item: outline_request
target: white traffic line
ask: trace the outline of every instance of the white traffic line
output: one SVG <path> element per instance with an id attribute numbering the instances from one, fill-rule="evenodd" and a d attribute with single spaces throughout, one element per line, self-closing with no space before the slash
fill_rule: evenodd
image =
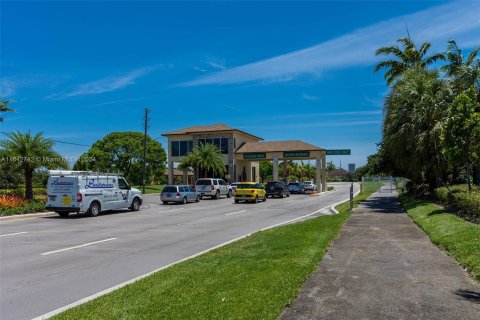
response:
<path id="1" fill-rule="evenodd" d="M 241 210 L 243 211 L 239 211 L 225 214 L 226 216 L 242 213 L 248 211 L 246 210 Z"/>
<path id="2" fill-rule="evenodd" d="M 28 232 L 17 232 L 15 233 L 8 234 L 2 235 L 0 235 L 0 237 L 12 236 L 14 235 L 25 234 Z"/>
<path id="3" fill-rule="evenodd" d="M 118 238 L 111 238 L 103 240 L 88 243 L 81 245 L 70 247 L 58 250 L 43 253 L 40 255 L 48 255 L 52 254 L 66 251 L 84 247 L 92 245 L 109 241 L 115 240 Z"/>
<path id="4" fill-rule="evenodd" d="M 100 297 L 114 291 L 147 277 L 155 273 L 168 268 L 172 266 L 199 256 L 232 243 L 248 237 L 257 232 L 252 232 L 233 239 L 207 249 L 162 267 L 147 273 L 139 276 L 127 281 L 84 298 L 37 317 L 31 320 L 42 320 L 47 319 L 67 310 Z M 268 227 L 262 229 L 261 231 L 270 229 L 275 227 L 281 225 L 293 222 L 297 220 L 303 219 L 307 217 L 317 213 L 325 209 L 345 202 L 349 200 L 348 198 L 331 205 L 327 206 L 307 215 L 278 224 Z M 355 194 L 355 195 L 359 194 L 359 191 Z"/>

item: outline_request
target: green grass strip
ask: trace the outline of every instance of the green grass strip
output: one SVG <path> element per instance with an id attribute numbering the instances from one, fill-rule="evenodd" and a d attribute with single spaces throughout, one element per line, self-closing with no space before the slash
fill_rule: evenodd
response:
<path id="1" fill-rule="evenodd" d="M 480 280 L 480 225 L 468 222 L 461 218 L 448 212 L 440 206 L 434 203 L 426 201 L 413 199 L 406 196 L 402 196 L 401 201 L 408 214 L 426 233 L 430 237 L 431 241 L 445 251 L 470 272 L 473 278 Z"/>
<path id="2" fill-rule="evenodd" d="M 148 185 L 146 186 L 145 187 L 145 194 L 150 194 L 161 193 L 164 187 L 164 185 Z M 135 185 L 131 187 L 133 187 L 141 191 L 142 191 L 143 187 L 144 186 L 139 185 Z"/>
<path id="3" fill-rule="evenodd" d="M 336 237 L 342 225 L 352 214 L 348 212 L 349 204 L 345 203 L 337 207 L 341 214 L 329 216 L 323 216 L 257 233 L 241 240 L 158 272 L 146 278 L 106 295 L 57 315 L 54 319 L 203 319 L 276 319 L 287 304 L 294 300 L 304 282 L 317 267 L 332 240 Z M 355 198 L 355 205 L 367 198 L 368 193 Z"/>

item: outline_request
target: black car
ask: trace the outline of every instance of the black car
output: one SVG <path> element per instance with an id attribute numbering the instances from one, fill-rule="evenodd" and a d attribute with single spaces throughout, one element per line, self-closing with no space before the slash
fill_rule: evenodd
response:
<path id="1" fill-rule="evenodd" d="M 285 197 L 285 196 L 289 197 L 290 196 L 290 192 L 287 186 L 284 182 L 272 181 L 267 183 L 265 187 L 266 191 L 266 196 L 269 197 L 277 196 L 281 198 Z"/>

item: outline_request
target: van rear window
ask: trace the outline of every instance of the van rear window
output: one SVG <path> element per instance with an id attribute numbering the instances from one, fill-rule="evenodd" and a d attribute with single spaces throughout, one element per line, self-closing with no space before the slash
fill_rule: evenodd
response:
<path id="1" fill-rule="evenodd" d="M 173 186 L 168 186 L 164 187 L 164 188 L 162 192 L 177 192 L 177 187 Z"/>
<path id="2" fill-rule="evenodd" d="M 212 184 L 211 180 L 198 180 L 196 184 L 197 185 L 210 185 Z"/>

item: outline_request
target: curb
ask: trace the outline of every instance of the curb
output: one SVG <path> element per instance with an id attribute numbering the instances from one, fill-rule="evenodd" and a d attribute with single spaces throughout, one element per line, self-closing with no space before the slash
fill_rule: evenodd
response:
<path id="1" fill-rule="evenodd" d="M 38 217 L 44 217 L 53 216 L 57 214 L 54 212 L 49 211 L 47 212 L 42 212 L 23 214 L 12 215 L 8 216 L 0 217 L 0 222 L 7 221 L 12 221 L 21 220 L 30 219 Z"/>

